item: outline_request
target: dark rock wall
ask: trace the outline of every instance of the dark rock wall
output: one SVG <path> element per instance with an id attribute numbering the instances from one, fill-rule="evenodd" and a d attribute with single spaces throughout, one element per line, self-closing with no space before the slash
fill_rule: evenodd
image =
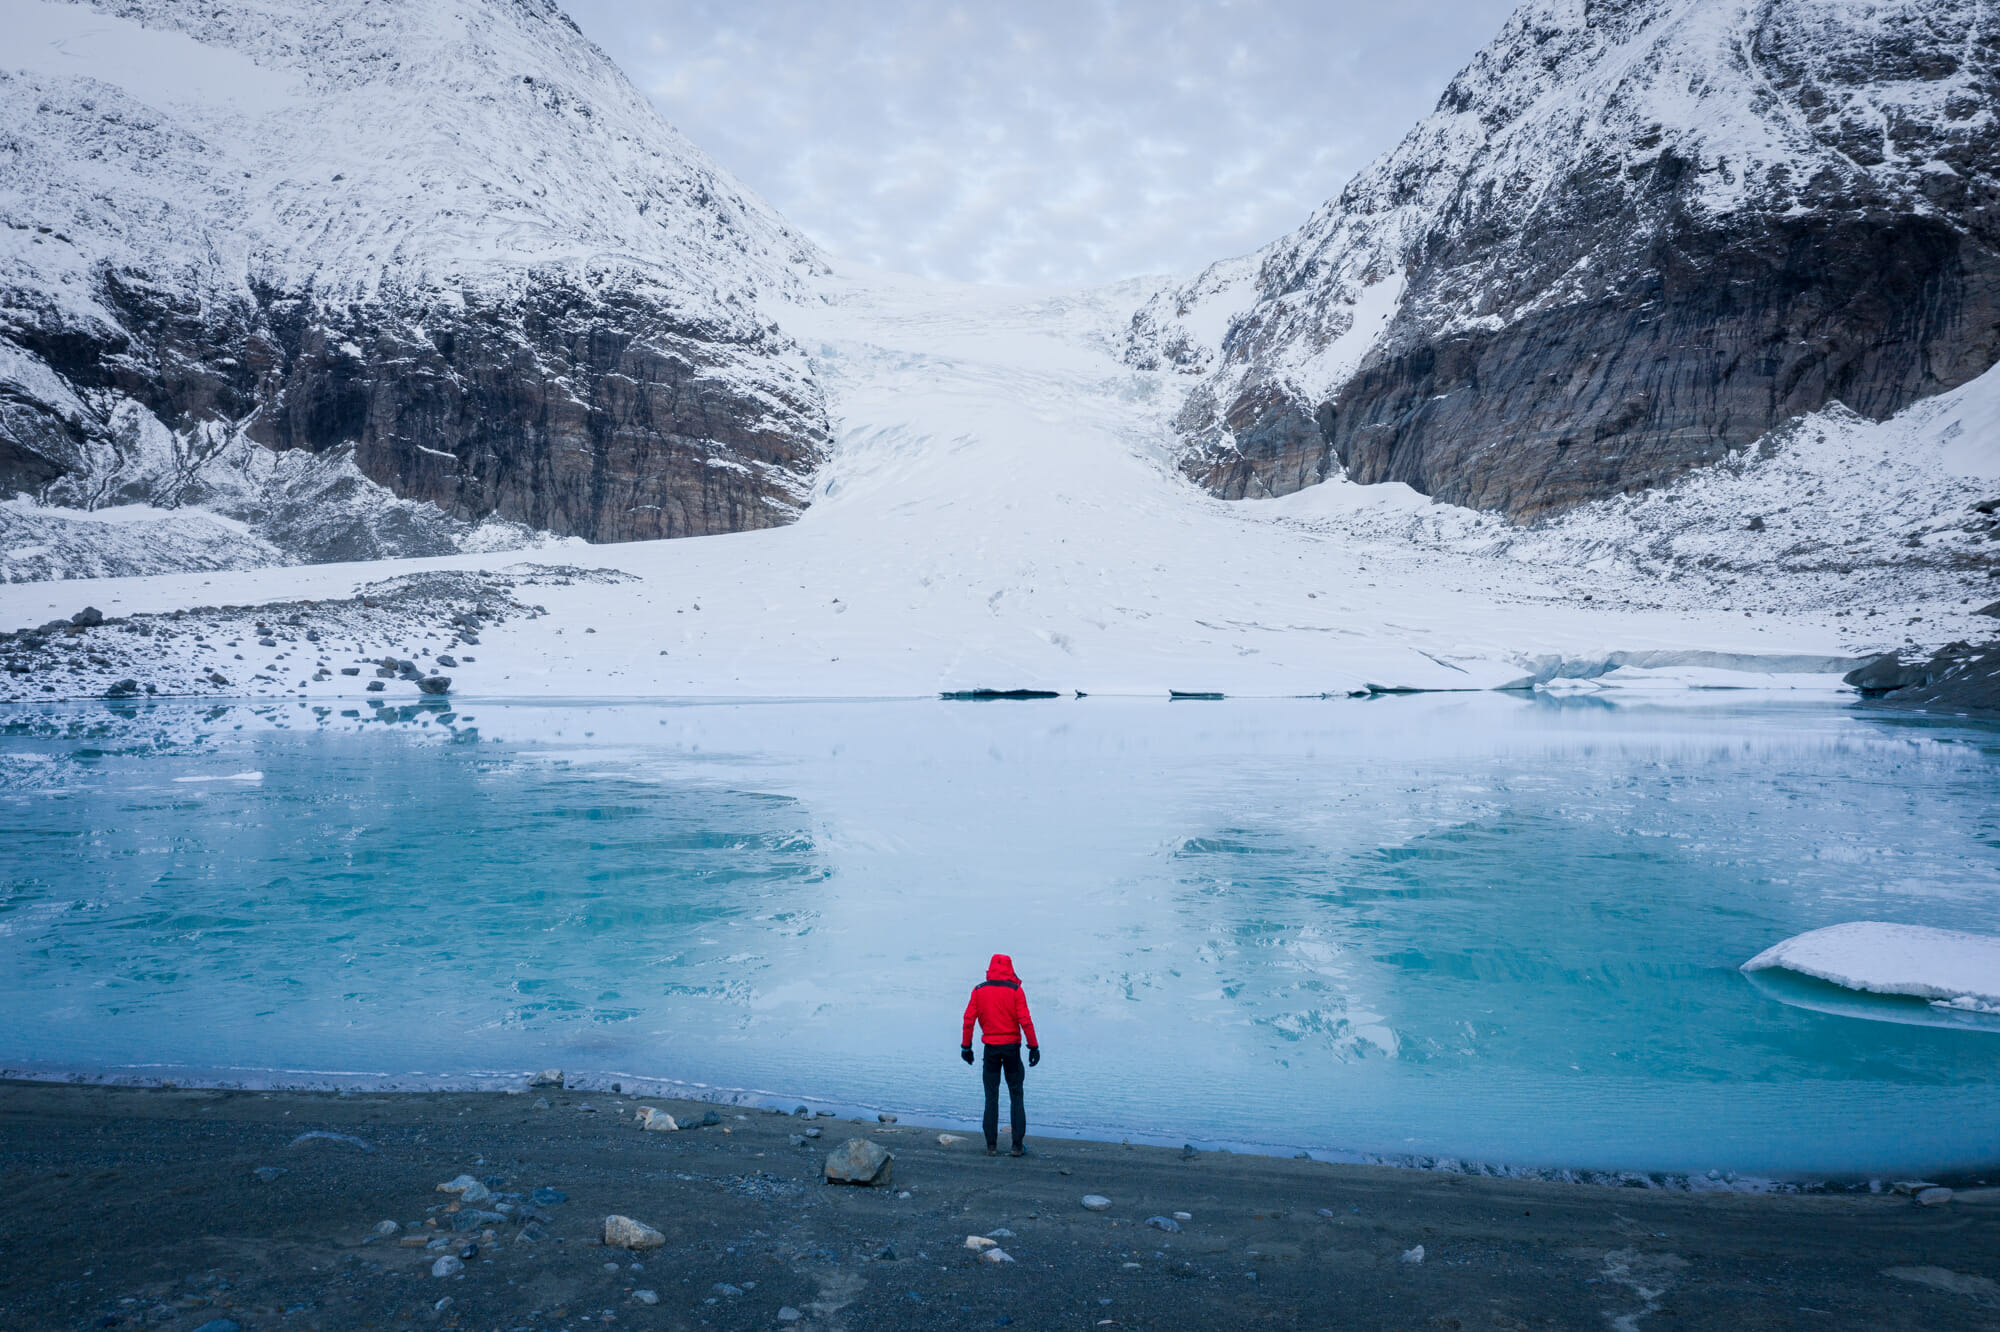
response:
<path id="1" fill-rule="evenodd" d="M 1321 412 L 1322 443 L 1357 482 L 1400 481 L 1446 501 L 1527 518 L 1599 497 L 1653 487 L 1751 442 L 1787 420 L 1836 401 L 1878 420 L 1925 396 L 1968 382 L 2000 360 L 2000 254 L 1937 218 L 1893 216 L 1749 218 L 1719 226 L 1688 220 L 1657 233 L 1623 284 L 1597 301 L 1527 315 L 1499 331 L 1421 341 L 1370 361 Z M 1265 464 L 1279 473 L 1299 465 L 1282 451 Z"/>
<path id="2" fill-rule="evenodd" d="M 352 445 L 359 470 L 400 497 L 431 502 L 459 520 L 501 518 L 606 543 L 772 527 L 795 519 L 830 439 L 823 403 L 797 352 L 775 329 L 742 333 L 681 320 L 641 293 L 588 291 L 547 281 L 506 299 L 325 309 L 306 296 L 258 289 L 254 304 L 211 302 L 113 277 L 105 293 L 123 328 L 85 333 L 16 307 L 6 334 L 88 397 L 94 389 L 138 402 L 180 436 L 206 424 L 239 425 L 258 445 L 320 453 Z M 0 487 L 32 491 L 79 467 L 82 446 L 109 422 L 65 420 L 44 405 L 0 402 Z M 174 505 L 191 495 L 145 493 L 92 496 L 98 502 L 139 499 Z"/>

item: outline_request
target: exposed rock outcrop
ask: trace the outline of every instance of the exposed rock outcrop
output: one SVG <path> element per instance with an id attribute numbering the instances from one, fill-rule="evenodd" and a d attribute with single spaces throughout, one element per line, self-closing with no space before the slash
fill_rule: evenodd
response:
<path id="1" fill-rule="evenodd" d="M 1954 642 L 1919 660 L 1904 661 L 1900 654 L 1886 654 L 1847 674 L 1843 679 L 1871 702 L 1900 708 L 1951 713 L 1973 712 L 2000 715 L 2000 641 L 1978 644 Z"/>
<path id="2" fill-rule="evenodd" d="M 1224 497 L 1285 493 L 1344 470 L 1356 482 L 1402 481 L 1438 498 L 1527 518 L 1587 500 L 1656 486 L 1835 400 L 1872 420 L 1973 379 L 2000 360 L 2000 36 L 1981 0 L 1918 0 L 1890 7 L 1794 0 L 1756 4 L 1531 0 L 1446 91 L 1436 112 L 1289 238 L 1158 296 L 1135 318 L 1128 359 L 1205 373 L 1181 416 L 1185 472 Z M 1202 327 L 1227 327 L 1218 344 L 1198 336 Z"/>

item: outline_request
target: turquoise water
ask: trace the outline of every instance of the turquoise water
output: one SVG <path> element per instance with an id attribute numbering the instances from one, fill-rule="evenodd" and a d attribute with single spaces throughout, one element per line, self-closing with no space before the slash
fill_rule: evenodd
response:
<path id="1" fill-rule="evenodd" d="M 1817 1010 L 1740 975 L 1737 965 L 1779 938 L 1847 919 L 1883 919 L 2000 933 L 2000 731 L 1865 719 L 1831 704 L 1637 706 L 1465 694 L 1375 701 L 486 705 L 359 714 L 280 705 L 16 709 L 0 726 L 0 1069 L 190 1076 L 236 1082 L 460 1083 L 541 1066 L 947 1120 L 976 1114 L 974 1073 L 956 1060 L 960 1009 L 992 950 L 1015 955 L 1048 1053 L 1029 1081 L 1035 1123 L 1068 1132 L 1543 1166 L 1787 1174 L 1932 1170 L 2000 1164 L 2000 1031 Z"/>

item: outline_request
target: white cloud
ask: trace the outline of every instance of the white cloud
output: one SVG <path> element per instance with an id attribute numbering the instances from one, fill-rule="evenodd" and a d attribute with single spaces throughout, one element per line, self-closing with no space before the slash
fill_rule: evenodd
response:
<path id="1" fill-rule="evenodd" d="M 915 0 L 624 0 L 564 0 L 571 15 L 680 129 L 831 252 L 887 268 L 947 278 L 1014 283 L 1098 281 L 1151 272 L 1182 272 L 1256 247 L 1289 230 L 1429 110 L 1446 82 L 1501 25 L 1512 0 L 1421 0 L 1395 5 L 1299 0 L 1152 0 L 1142 5 L 1093 0 L 1016 0 L 1004 6 Z"/>

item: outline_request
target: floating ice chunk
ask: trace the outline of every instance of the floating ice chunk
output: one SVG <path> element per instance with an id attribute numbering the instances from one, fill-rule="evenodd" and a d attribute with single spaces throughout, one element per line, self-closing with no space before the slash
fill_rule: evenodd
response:
<path id="1" fill-rule="evenodd" d="M 223 781 L 260 782 L 265 778 L 263 771 L 246 771 L 234 774 L 210 776 L 202 775 L 177 777 L 172 780 L 181 783 L 201 783 Z"/>
<path id="2" fill-rule="evenodd" d="M 1865 921 L 1845 923 L 1807 932 L 1774 945 L 1742 965 L 1745 973 L 1781 968 L 1850 989 L 1882 994 L 1914 996 L 1964 1011 L 2000 1012 L 2000 937 L 1931 927 Z"/>

